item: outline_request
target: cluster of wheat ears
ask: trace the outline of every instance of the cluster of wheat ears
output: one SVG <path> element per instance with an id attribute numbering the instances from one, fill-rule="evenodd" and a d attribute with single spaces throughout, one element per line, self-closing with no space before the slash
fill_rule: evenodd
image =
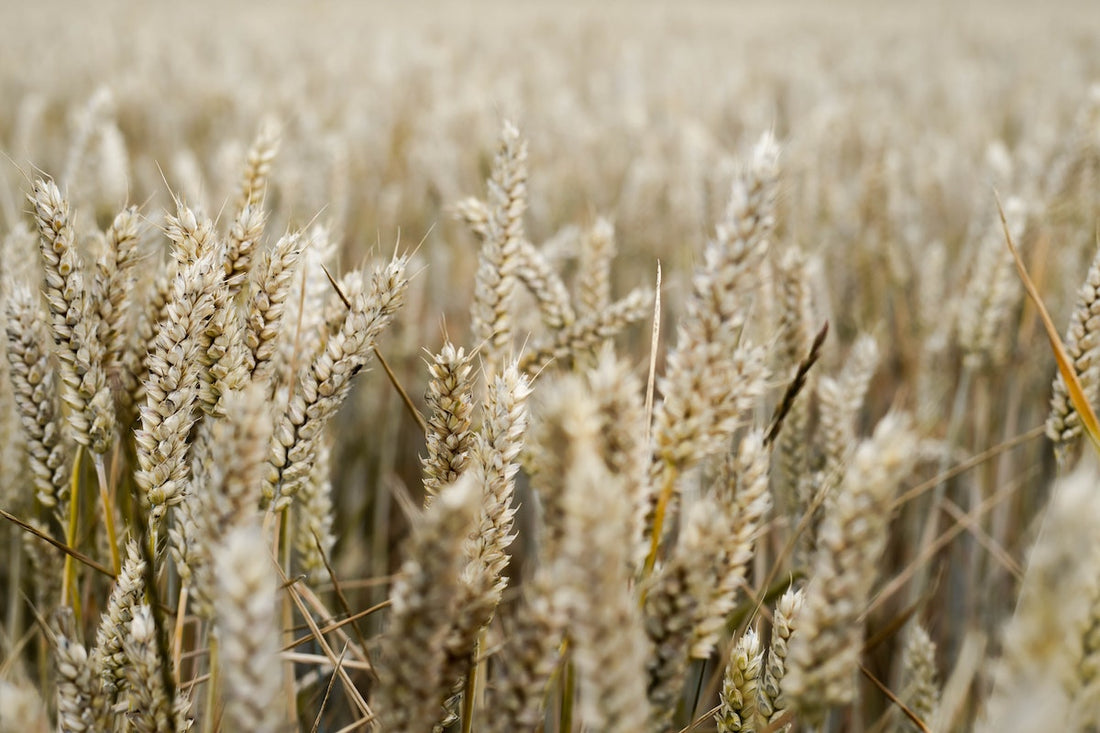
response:
<path id="1" fill-rule="evenodd" d="M 1089 87 L 1088 44 L 1042 48 L 1065 72 L 1057 86 L 979 71 L 991 47 L 958 33 L 937 65 L 927 48 L 894 45 L 877 78 L 865 64 L 886 46 L 824 34 L 799 37 L 794 16 L 780 16 L 805 55 L 763 50 L 739 77 L 698 79 L 726 10 L 690 3 L 667 38 L 625 9 L 587 16 L 583 29 L 564 31 L 533 8 L 507 11 L 477 34 L 454 17 L 424 32 L 452 40 L 420 46 L 378 34 L 379 58 L 339 34 L 345 16 L 317 17 L 326 55 L 365 61 L 366 85 L 387 107 L 363 115 L 360 94 L 318 84 L 307 64 L 277 80 L 260 74 L 272 37 L 291 39 L 297 11 L 275 7 L 257 35 L 212 45 L 224 67 L 209 73 L 186 46 L 136 44 L 132 56 L 160 63 L 175 85 L 150 93 L 152 73 L 100 48 L 92 65 L 103 86 L 24 88 L 0 77 L 19 102 L 0 115 L 0 147 L 10 151 L 0 193 L 0 609 L 0 731 L 67 731 L 801 731 L 1096 730 L 1100 719 L 1100 429 L 1092 408 L 1100 399 L 1100 87 Z M 626 26 L 666 51 L 654 62 L 604 43 L 565 52 L 580 37 L 610 38 Z M 538 62 L 513 77 L 502 67 L 520 38 Z M 918 61 L 947 86 L 921 85 L 903 73 Z M 270 101 L 233 87 L 241 77 L 269 83 Z M 990 106 L 991 90 L 1012 82 L 1020 96 Z M 418 226 L 420 243 L 374 235 Z M 509 118 L 493 105 L 504 98 L 523 110 Z M 247 145 L 217 139 L 248 127 Z M 675 33 L 700 43 L 681 57 Z"/>

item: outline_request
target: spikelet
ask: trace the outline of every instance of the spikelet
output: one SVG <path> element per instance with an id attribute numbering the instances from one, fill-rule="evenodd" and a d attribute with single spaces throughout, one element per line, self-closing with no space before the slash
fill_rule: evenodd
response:
<path id="1" fill-rule="evenodd" d="M 819 435 L 822 443 L 821 452 L 824 457 L 823 471 L 827 481 L 834 485 L 842 481 L 849 454 L 856 446 L 857 420 L 879 360 L 879 350 L 873 338 L 865 334 L 855 340 L 839 378 L 824 377 L 819 381 L 820 417 Z"/>
<path id="2" fill-rule="evenodd" d="M 47 709 L 36 686 L 27 680 L 17 678 L 0 680 L 0 733 L 23 733 L 27 731 L 44 731 L 49 729 L 49 718 Z"/>
<path id="3" fill-rule="evenodd" d="M 301 570 L 311 581 L 316 582 L 325 568 L 325 558 L 330 557 L 335 541 L 333 534 L 334 513 L 330 475 L 332 471 L 332 439 L 323 438 L 319 443 L 315 460 L 308 480 L 304 482 L 299 493 L 298 517 L 294 525 L 294 544 Z"/>
<path id="4" fill-rule="evenodd" d="M 719 572 L 715 560 L 720 555 L 730 528 L 730 517 L 724 513 L 714 495 L 705 495 L 691 506 L 685 518 L 682 534 L 669 561 L 652 576 L 644 593 L 645 628 L 654 652 L 647 665 L 647 694 L 650 701 L 650 731 L 666 731 L 672 729 L 672 718 L 685 678 L 692 645 L 704 598 L 719 583 Z"/>
<path id="5" fill-rule="evenodd" d="M 102 325 L 102 339 L 106 354 L 107 377 L 120 415 L 127 413 L 132 409 L 132 399 L 137 386 L 137 374 L 141 361 L 132 335 L 135 320 L 138 277 L 136 270 L 142 257 L 141 244 L 142 231 L 137 208 L 130 206 L 119 212 L 105 234 L 103 251 L 95 263 L 95 279 L 98 296 L 99 319 Z"/>
<path id="6" fill-rule="evenodd" d="M 812 340 L 810 291 L 807 279 L 805 258 L 799 250 L 793 248 L 786 251 L 778 264 L 776 272 L 780 303 L 778 374 L 793 374 L 810 350 Z M 812 371 L 807 376 L 807 382 L 795 398 L 785 419 L 776 444 L 778 474 L 775 481 L 777 502 L 784 513 L 792 513 L 796 511 L 799 480 L 809 469 L 809 457 L 806 449 L 810 416 L 810 399 L 816 388 L 816 373 Z"/>
<path id="7" fill-rule="evenodd" d="M 75 126 L 64 169 L 61 179 L 70 190 L 85 191 L 85 176 L 89 167 L 91 146 L 96 134 L 105 119 L 110 119 L 115 102 L 111 90 L 104 85 L 96 89 L 75 115 Z"/>
<path id="8" fill-rule="evenodd" d="M 515 276 L 536 299 L 544 325 L 553 331 L 561 330 L 569 325 L 576 319 L 570 300 L 569 293 L 560 277 L 553 269 L 544 254 L 527 240 L 522 240 L 518 249 Z"/>
<path id="9" fill-rule="evenodd" d="M 564 617 L 558 584 L 550 569 L 541 566 L 522 588 L 522 599 L 515 609 L 507 626 L 507 645 L 494 661 L 493 684 L 489 691 L 487 707 L 492 713 L 488 721 L 490 730 L 498 733 L 535 728 L 543 721 L 546 690 L 559 660 L 564 629 L 567 621 Z"/>
<path id="10" fill-rule="evenodd" d="M 627 363 L 615 357 L 613 349 L 608 345 L 603 348 L 593 369 L 586 372 L 589 389 L 596 399 L 600 426 L 599 432 L 600 452 L 609 471 L 621 481 L 630 505 L 636 508 L 631 530 L 632 541 L 635 545 L 642 538 L 644 521 L 644 497 L 649 494 L 648 446 L 645 441 L 645 428 L 646 420 L 643 385 L 638 375 L 633 373 Z"/>
<path id="11" fill-rule="evenodd" d="M 471 459 L 485 486 L 477 534 L 468 547 L 467 556 L 471 562 L 468 571 L 472 577 L 485 572 L 495 587 L 500 581 L 500 576 L 507 562 L 505 551 L 514 538 L 513 523 L 515 508 L 513 501 L 515 476 L 519 468 L 517 459 L 522 448 L 527 426 L 526 401 L 531 392 L 528 381 L 513 364 L 505 368 L 490 384 L 485 404 L 482 429 L 472 442 Z"/>
<path id="12" fill-rule="evenodd" d="M 246 205 L 238 213 L 228 234 L 226 252 L 224 260 L 225 275 L 230 299 L 234 298 L 247 281 L 252 265 L 252 257 L 263 235 L 266 222 L 266 214 L 260 205 Z"/>
<path id="13" fill-rule="evenodd" d="M 282 320 L 290 295 L 297 264 L 305 244 L 300 233 L 289 233 L 278 240 L 274 247 L 263 252 L 253 274 L 253 279 L 246 320 L 245 340 L 249 349 L 250 365 L 253 381 L 269 380 L 274 370 L 273 358 L 279 345 L 278 338 L 282 331 Z"/>
<path id="14" fill-rule="evenodd" d="M 169 530 L 173 554 L 183 582 L 189 587 L 198 612 L 203 618 L 210 618 L 215 588 L 214 569 L 217 563 L 215 551 L 228 528 L 241 523 L 257 514 L 271 436 L 270 410 L 264 385 L 253 385 L 244 391 L 224 395 L 226 413 L 224 417 L 203 422 L 198 431 L 206 452 L 196 456 L 191 473 L 192 479 L 190 490 L 180 505 L 176 524 Z"/>

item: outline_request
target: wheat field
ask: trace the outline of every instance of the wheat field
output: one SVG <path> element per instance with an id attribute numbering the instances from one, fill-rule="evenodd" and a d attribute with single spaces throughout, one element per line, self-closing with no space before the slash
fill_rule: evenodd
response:
<path id="1" fill-rule="evenodd" d="M 1100 188 L 1100 10 L 1085 0 L 900 4 L 868 2 L 415 2 L 44 3 L 0 6 L 0 558 L 0 731 L 757 731 L 1090 731 L 1100 728 Z"/>

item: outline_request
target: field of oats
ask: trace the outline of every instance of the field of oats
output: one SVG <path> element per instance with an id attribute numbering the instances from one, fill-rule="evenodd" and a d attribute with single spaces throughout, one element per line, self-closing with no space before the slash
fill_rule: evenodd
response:
<path id="1" fill-rule="evenodd" d="M 1100 13 L 1091 2 L 814 2 L 402 3 L 309 2 L 78 3 L 49 0 L 0 9 L 0 731 L 653 731 L 1088 731 L 1100 725 L 1100 347 Z"/>

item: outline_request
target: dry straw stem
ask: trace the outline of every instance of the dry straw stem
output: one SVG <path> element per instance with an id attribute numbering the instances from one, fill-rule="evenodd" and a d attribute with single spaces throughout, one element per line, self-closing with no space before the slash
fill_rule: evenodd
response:
<path id="1" fill-rule="evenodd" d="M 513 124 L 506 121 L 503 126 L 500 142 L 488 184 L 488 200 L 482 248 L 479 255 L 471 317 L 474 340 L 482 346 L 481 352 L 487 374 L 492 375 L 499 369 L 511 342 L 511 302 L 523 239 L 523 214 L 526 208 L 527 145 Z"/>
<path id="2" fill-rule="evenodd" d="M 751 627 L 740 637 L 732 648 L 728 659 L 721 692 L 719 697 L 720 705 L 716 720 L 719 733 L 736 733 L 756 731 L 758 688 L 762 664 L 763 652 L 757 633 Z"/>
<path id="3" fill-rule="evenodd" d="M 789 435 L 791 431 L 781 431 L 782 426 L 792 414 L 798 404 L 805 406 L 805 400 L 798 400 L 799 396 L 806 391 L 810 371 L 821 356 L 821 350 L 829 331 L 829 325 L 827 320 L 815 336 L 807 354 L 799 363 L 795 373 L 774 409 L 764 441 L 767 446 L 774 442 L 777 436 Z M 792 430 L 798 431 L 797 417 L 796 422 L 792 426 Z M 789 478 L 796 479 L 800 477 L 801 473 L 797 475 L 791 474 Z M 803 446 L 794 450 L 804 450 Z M 782 439 L 779 446 L 782 450 Z"/>
<path id="4" fill-rule="evenodd" d="M 218 648 L 219 679 L 223 686 L 225 701 L 223 724 L 227 730 L 254 731 L 276 730 L 284 718 L 279 669 L 280 628 L 277 613 L 277 580 L 257 517 L 230 528 L 214 552 L 217 591 L 213 597 Z"/>
<path id="5" fill-rule="evenodd" d="M 383 658 L 378 670 L 380 682 L 377 707 L 385 729 L 397 733 L 419 733 L 430 730 L 443 714 L 443 704 L 452 689 L 453 680 L 445 679 L 441 673 L 445 662 L 445 641 L 457 609 L 456 596 L 460 587 L 459 575 L 463 561 L 463 541 L 474 529 L 480 489 L 473 475 L 467 474 L 438 494 L 436 500 L 413 524 L 413 532 L 406 559 L 391 592 L 392 617 L 383 642 Z"/>
<path id="6" fill-rule="evenodd" d="M 338 330 L 330 336 L 320 354 L 299 369 L 295 383 L 296 387 L 276 421 L 270 464 L 264 487 L 264 497 L 277 510 L 284 509 L 307 478 L 320 434 L 349 392 L 352 378 L 369 362 L 378 338 L 404 300 L 408 284 L 405 269 L 408 261 L 406 257 L 395 257 L 386 266 L 376 269 L 370 277 L 369 289 L 352 299 Z"/>
<path id="7" fill-rule="evenodd" d="M 41 245 L 40 249 L 45 273 L 45 294 L 52 320 L 51 324 L 60 364 L 61 398 L 68 411 L 68 419 L 76 441 L 101 455 L 108 449 L 115 421 L 114 406 L 106 380 L 105 351 L 100 339 L 98 311 L 85 280 L 84 265 L 76 249 L 75 232 L 70 205 L 53 181 L 37 179 L 29 198 L 34 207 Z"/>
<path id="8" fill-rule="evenodd" d="M 784 691 L 806 725 L 821 721 L 830 707 L 850 703 L 855 695 L 855 674 L 858 669 L 863 639 L 863 625 L 857 620 L 868 601 L 878 571 L 877 562 L 885 544 L 890 505 L 894 492 L 915 463 L 916 441 L 902 415 L 889 414 L 880 421 L 872 438 L 861 443 L 854 453 L 844 481 L 826 511 L 820 527 L 805 604 L 799 618 L 799 632 L 791 642 Z"/>

